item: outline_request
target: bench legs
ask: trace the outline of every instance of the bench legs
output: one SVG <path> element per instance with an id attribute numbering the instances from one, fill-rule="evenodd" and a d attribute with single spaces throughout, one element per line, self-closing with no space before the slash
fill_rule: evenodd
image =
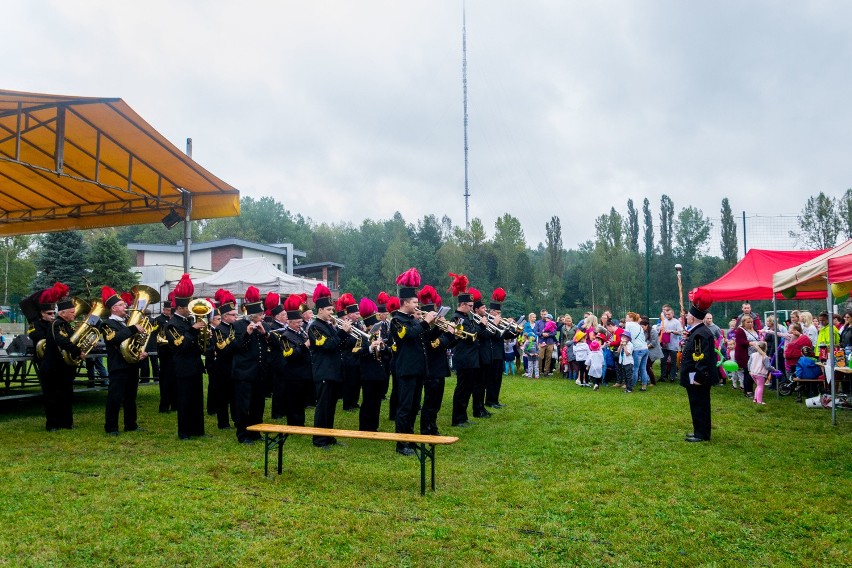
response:
<path id="1" fill-rule="evenodd" d="M 420 463 L 421 477 L 421 495 L 425 495 L 426 483 L 426 461 L 428 458 L 431 463 L 431 487 L 432 491 L 435 491 L 435 457 L 436 453 L 434 444 L 430 444 L 428 449 L 426 443 L 422 443 L 415 446 L 415 455 Z"/>
<path id="2" fill-rule="evenodd" d="M 268 477 L 268 459 L 269 450 L 277 445 L 278 454 L 277 471 L 279 475 L 282 474 L 283 468 L 283 445 L 290 434 L 277 434 L 270 438 L 270 433 L 266 432 L 264 434 L 264 474 Z"/>

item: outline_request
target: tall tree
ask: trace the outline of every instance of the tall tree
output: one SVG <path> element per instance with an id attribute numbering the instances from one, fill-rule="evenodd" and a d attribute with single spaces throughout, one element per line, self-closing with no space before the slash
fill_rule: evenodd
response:
<path id="1" fill-rule="evenodd" d="M 115 233 L 110 231 L 100 236 L 93 241 L 89 250 L 89 265 L 91 272 L 88 278 L 92 285 L 98 287 L 106 285 L 120 291 L 129 291 L 130 288 L 138 283 L 138 276 L 131 272 L 132 261 L 130 251 L 120 243 Z M 94 288 L 92 292 L 96 295 Z"/>
<path id="2" fill-rule="evenodd" d="M 670 197 L 664 194 L 661 198 L 661 202 L 660 219 L 661 223 L 660 230 L 660 250 L 664 258 L 668 260 L 672 257 L 673 249 L 673 232 L 674 210 L 674 205 Z"/>
<path id="3" fill-rule="evenodd" d="M 516 291 L 517 270 L 519 256 L 524 253 L 525 243 L 524 234 L 519 220 L 507 213 L 495 221 L 494 250 L 497 262 L 496 282 L 510 292 Z"/>
<path id="4" fill-rule="evenodd" d="M 852 238 L 852 188 L 848 188 L 839 200 L 838 207 L 841 227 L 843 232 L 843 236 L 847 239 Z"/>
<path id="5" fill-rule="evenodd" d="M 628 250 L 637 253 L 639 252 L 639 229 L 638 212 L 632 199 L 628 199 L 627 224 L 626 230 L 627 232 L 627 246 Z"/>
<path id="6" fill-rule="evenodd" d="M 732 213 L 728 198 L 723 198 L 721 208 L 721 248 L 722 256 L 725 261 L 730 267 L 736 264 L 738 256 L 737 226 Z"/>
<path id="7" fill-rule="evenodd" d="M 643 201 L 644 232 L 644 242 L 646 255 L 652 255 L 654 248 L 654 233 L 652 216 L 649 201 L 646 197 Z"/>
<path id="8" fill-rule="evenodd" d="M 199 240 L 211 240 L 227 238 L 237 238 L 267 244 L 285 242 L 292 242 L 297 248 L 304 249 L 309 245 L 309 222 L 300 215 L 292 215 L 281 203 L 271 197 L 263 197 L 256 200 L 245 195 L 240 201 L 241 212 L 239 216 L 211 219 L 204 226 Z"/>
<path id="9" fill-rule="evenodd" d="M 7 306 L 10 302 L 10 294 L 17 298 L 27 293 L 34 270 L 27 270 L 23 262 L 29 251 L 33 239 L 30 235 L 6 236 L 0 242 L 0 256 L 3 292 L 2 297 L 2 304 Z M 22 283 L 21 278 L 26 273 L 30 277 Z M 31 269 L 31 263 L 26 263 Z"/>
<path id="10" fill-rule="evenodd" d="M 836 212 L 837 208 L 836 200 L 827 196 L 821 191 L 816 197 L 812 196 L 808 200 L 798 219 L 800 231 L 790 231 L 790 236 L 806 246 L 815 249 L 822 249 L 835 247 L 841 223 Z"/>
<path id="11" fill-rule="evenodd" d="M 679 212 L 676 227 L 676 240 L 677 246 L 675 251 L 678 257 L 684 262 L 689 262 L 703 255 L 707 246 L 712 225 L 710 219 L 705 217 L 700 209 L 691 206 L 683 209 Z"/>
<path id="12" fill-rule="evenodd" d="M 33 282 L 33 291 L 47 288 L 57 281 L 62 282 L 69 286 L 72 295 L 81 295 L 85 289 L 83 278 L 83 269 L 86 265 L 86 249 L 82 233 L 78 231 L 48 233 L 41 238 L 36 263 L 38 272 Z"/>
<path id="13" fill-rule="evenodd" d="M 550 221 L 546 223 L 546 246 L 549 274 L 561 280 L 564 274 L 564 256 L 562 235 L 561 222 L 558 216 L 553 216 Z"/>

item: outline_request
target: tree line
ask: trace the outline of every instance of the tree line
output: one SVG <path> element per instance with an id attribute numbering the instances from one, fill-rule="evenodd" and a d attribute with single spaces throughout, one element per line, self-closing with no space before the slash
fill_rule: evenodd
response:
<path id="1" fill-rule="evenodd" d="M 307 252 L 307 262 L 333 261 L 346 265 L 341 274 L 341 289 L 357 296 L 376 296 L 381 289 L 394 294 L 396 275 L 414 265 L 420 270 L 424 282 L 433 284 L 450 304 L 447 272 L 464 273 L 486 297 L 498 286 L 506 290 L 505 312 L 515 315 L 545 308 L 556 313 L 611 310 L 618 315 L 629 309 L 656 314 L 662 303 L 679 304 L 675 264 L 682 264 L 684 291 L 718 278 L 738 261 L 738 227 L 727 197 L 720 203 L 720 257 L 710 254 L 712 220 L 699 209 L 690 205 L 677 209 L 672 197 L 664 194 L 655 209 L 646 197 L 640 206 L 629 198 L 622 213 L 614 207 L 594 220 L 594 237 L 569 250 L 563 246 L 561 217 L 553 215 L 545 224 L 545 242 L 530 248 L 519 220 L 508 212 L 494 221 L 490 238 L 482 219 L 472 218 L 469 227 L 458 226 L 447 216 L 427 215 L 409 222 L 398 212 L 386 220 L 365 219 L 360 223 L 320 223 L 288 210 L 274 198 L 241 197 L 241 216 L 193 222 L 192 232 L 194 243 L 233 237 L 266 244 L 288 242 Z M 182 235 L 180 230 L 169 231 L 160 223 L 81 232 L 52 233 L 39 237 L 7 237 L 1 245 L 5 260 L 3 270 L 6 298 L 17 297 L 61 279 L 69 284 L 73 293 L 86 295 L 87 281 L 97 288 L 105 284 L 120 290 L 130 288 L 137 278 L 129 269 L 134 262 L 126 243 L 176 244 Z M 795 236 L 804 247 L 833 247 L 839 239 L 852 238 L 852 188 L 836 199 L 821 193 L 808 199 L 800 215 L 800 231 Z"/>

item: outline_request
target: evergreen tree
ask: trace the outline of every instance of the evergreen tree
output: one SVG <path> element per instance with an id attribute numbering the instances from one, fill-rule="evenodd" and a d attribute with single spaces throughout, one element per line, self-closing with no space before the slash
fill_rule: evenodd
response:
<path id="1" fill-rule="evenodd" d="M 525 252 L 525 240 L 520 220 L 507 213 L 495 222 L 494 250 L 497 262 L 497 272 L 495 282 L 500 286 L 504 287 L 508 293 L 517 291 L 518 257 Z"/>
<path id="2" fill-rule="evenodd" d="M 838 205 L 842 231 L 844 237 L 848 239 L 852 238 L 852 188 L 848 188 L 840 199 Z"/>
<path id="3" fill-rule="evenodd" d="M 837 214 L 837 204 L 835 199 L 831 198 L 821 192 L 816 197 L 812 196 L 808 200 L 798 219 L 801 231 L 790 231 L 790 235 L 805 246 L 815 249 L 827 249 L 835 246 L 841 224 Z"/>
<path id="4" fill-rule="evenodd" d="M 664 194 L 661 198 L 661 204 L 660 219 L 661 223 L 660 232 L 660 250 L 665 260 L 671 259 L 673 251 L 673 230 L 674 206 L 670 197 Z"/>
<path id="5" fill-rule="evenodd" d="M 120 243 L 115 233 L 110 231 L 100 236 L 92 242 L 89 254 L 89 265 L 92 273 L 87 277 L 93 286 L 92 293 L 97 296 L 96 290 L 105 285 L 109 286 L 118 291 L 129 291 L 132 286 L 138 284 L 138 276 L 129 270 L 133 265 L 130 251 Z"/>
<path id="6" fill-rule="evenodd" d="M 737 262 L 738 255 L 737 232 L 737 226 L 732 213 L 728 198 L 722 199 L 721 216 L 721 250 L 723 258 L 730 268 Z"/>
<path id="7" fill-rule="evenodd" d="M 561 280 L 564 274 L 564 257 L 562 236 L 561 223 L 558 216 L 553 216 L 550 221 L 546 223 L 546 245 L 549 273 L 553 276 Z"/>
<path id="8" fill-rule="evenodd" d="M 52 286 L 54 282 L 60 281 L 69 286 L 71 295 L 82 295 L 85 291 L 84 279 L 86 264 L 86 248 L 82 234 L 78 231 L 48 233 L 41 238 L 36 262 L 37 274 L 32 284 L 33 292 Z"/>

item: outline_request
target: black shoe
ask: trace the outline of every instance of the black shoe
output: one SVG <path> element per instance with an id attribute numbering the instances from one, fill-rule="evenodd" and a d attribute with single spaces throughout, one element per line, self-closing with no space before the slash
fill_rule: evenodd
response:
<path id="1" fill-rule="evenodd" d="M 703 442 L 708 441 L 708 440 L 701 437 L 686 437 L 685 440 L 687 442 Z"/>
<path id="2" fill-rule="evenodd" d="M 405 456 L 410 456 L 415 454 L 415 452 L 412 448 L 408 447 L 405 447 L 401 448 L 397 448 L 396 451 L 398 453 Z"/>
<path id="3" fill-rule="evenodd" d="M 127 429 L 129 428 L 125 428 L 124 432 L 145 432 L 146 430 L 137 426 L 138 427 Z"/>
<path id="4" fill-rule="evenodd" d="M 493 414 L 489 412 L 484 410 L 483 411 L 479 413 L 474 415 L 475 418 L 490 418 Z"/>
<path id="5" fill-rule="evenodd" d="M 47 428 L 47 431 L 50 432 L 55 432 L 59 431 L 59 428 L 57 427 L 50 427 L 52 428 Z"/>
<path id="6" fill-rule="evenodd" d="M 505 406 L 499 403 L 496 403 L 490 406 L 495 409 L 500 409 L 504 407 Z"/>
<path id="7" fill-rule="evenodd" d="M 467 428 L 471 426 L 472 425 L 469 421 L 465 421 L 465 422 L 458 423 L 456 424 L 452 424 L 452 427 Z"/>
<path id="8" fill-rule="evenodd" d="M 218 428 L 221 430 L 230 430 L 234 428 L 230 425 L 226 425 L 224 426 L 219 426 Z"/>
<path id="9" fill-rule="evenodd" d="M 252 445 L 255 443 L 255 440 L 251 439 L 244 439 L 240 441 L 241 444 Z"/>
<path id="10" fill-rule="evenodd" d="M 116 431 L 112 431 L 106 432 L 107 435 L 112 436 L 117 436 L 119 435 L 119 431 L 115 430 Z"/>

